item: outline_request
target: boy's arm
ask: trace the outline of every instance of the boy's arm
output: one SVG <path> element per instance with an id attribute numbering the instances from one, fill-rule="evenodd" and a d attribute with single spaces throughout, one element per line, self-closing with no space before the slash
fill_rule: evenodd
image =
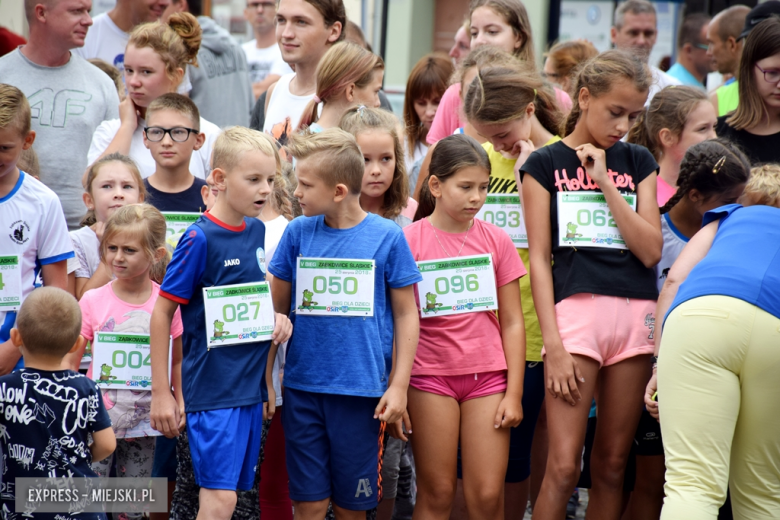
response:
<path id="1" fill-rule="evenodd" d="M 380 400 L 375 410 L 375 418 L 388 423 L 393 423 L 401 419 L 406 409 L 408 386 L 419 337 L 419 315 L 414 295 L 414 284 L 399 288 L 390 288 L 390 296 L 394 320 L 395 358 L 391 371 L 392 377 L 387 390 Z"/>
<path id="2" fill-rule="evenodd" d="M 178 403 L 171 393 L 171 386 L 168 375 L 168 352 L 173 316 L 179 304 L 163 296 L 157 298 L 150 322 L 150 344 L 152 368 L 152 393 L 151 426 L 169 438 L 177 437 L 179 431 L 180 416 Z"/>
<path id="3" fill-rule="evenodd" d="M 92 454 L 92 462 L 98 462 L 106 458 L 114 452 L 116 448 L 116 439 L 113 428 L 109 427 L 102 430 L 92 433 L 93 442 L 89 447 Z"/>
<path id="4" fill-rule="evenodd" d="M 185 425 L 184 402 L 182 386 L 182 377 L 181 372 L 183 356 L 182 336 L 173 339 L 172 355 L 171 378 L 171 384 L 174 390 L 174 397 L 179 407 L 180 416 L 179 427 L 180 433 Z"/>
<path id="5" fill-rule="evenodd" d="M 68 291 L 67 259 L 47 264 L 41 265 L 41 273 L 44 286 L 49 287 L 56 287 Z"/>
<path id="6" fill-rule="evenodd" d="M 91 278 L 76 278 L 76 296 L 78 300 L 89 290 L 104 286 L 112 280 L 112 276 L 109 268 L 105 263 L 101 262 Z"/>
<path id="7" fill-rule="evenodd" d="M 271 291 L 275 312 L 280 314 L 289 315 L 291 302 L 291 282 L 285 281 L 275 276 L 271 277 Z"/>

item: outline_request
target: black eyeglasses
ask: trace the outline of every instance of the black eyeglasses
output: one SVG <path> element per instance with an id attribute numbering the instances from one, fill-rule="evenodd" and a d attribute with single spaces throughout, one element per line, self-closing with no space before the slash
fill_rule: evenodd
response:
<path id="1" fill-rule="evenodd" d="M 144 130 L 147 139 L 152 142 L 161 142 L 164 138 L 165 134 L 168 134 L 174 142 L 184 142 L 188 140 L 190 133 L 198 134 L 199 130 L 183 127 L 176 127 L 168 129 L 160 127 L 146 127 Z"/>
<path id="2" fill-rule="evenodd" d="M 776 84 L 780 82 L 780 70 L 775 69 L 771 70 L 765 70 L 756 64 L 756 68 L 757 68 L 763 73 L 765 81 L 767 82 Z"/>

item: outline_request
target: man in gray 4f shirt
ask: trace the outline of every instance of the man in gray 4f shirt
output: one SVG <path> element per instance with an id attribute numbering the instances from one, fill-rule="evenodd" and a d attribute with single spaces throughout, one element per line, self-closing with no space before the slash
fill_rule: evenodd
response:
<path id="1" fill-rule="evenodd" d="M 87 167 L 87 155 L 94 130 L 105 120 L 118 118 L 119 99 L 113 82 L 107 75 L 83 59 L 71 53 L 70 49 L 83 46 L 88 29 L 92 22 L 89 13 L 92 0 L 50 0 L 38 3 L 33 0 L 25 0 L 26 14 L 30 32 L 28 43 L 0 59 L 0 82 L 16 86 L 27 96 L 32 110 L 32 128 L 36 133 L 35 149 L 40 161 L 40 179 L 59 196 L 70 229 L 76 229 L 86 210 L 82 200 L 81 178 Z"/>

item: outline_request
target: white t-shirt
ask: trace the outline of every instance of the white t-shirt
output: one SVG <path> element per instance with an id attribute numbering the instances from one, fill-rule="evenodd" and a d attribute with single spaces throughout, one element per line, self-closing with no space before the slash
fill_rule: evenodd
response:
<path id="1" fill-rule="evenodd" d="M 257 40 L 252 40 L 243 44 L 242 47 L 247 58 L 250 79 L 252 83 L 257 83 L 262 81 L 270 74 L 282 76 L 293 72 L 289 65 L 283 60 L 279 46 L 275 44 L 269 47 L 263 48 L 257 48 Z"/>
<path id="2" fill-rule="evenodd" d="M 313 98 L 314 94 L 303 96 L 293 95 L 289 89 L 291 80 L 296 76 L 292 73 L 281 77 L 276 84 L 271 95 L 265 117 L 263 131 L 269 133 L 283 145 L 287 143 L 286 136 L 296 130 L 307 105 Z"/>
<path id="3" fill-rule="evenodd" d="M 668 86 L 675 85 L 682 85 L 681 81 L 673 77 L 654 66 L 650 66 L 653 80 L 649 90 L 646 106 L 648 106 L 657 92 Z"/>
<path id="4" fill-rule="evenodd" d="M 74 255 L 62 206 L 56 194 L 42 183 L 22 171 L 19 179 L 11 192 L 0 200 L 0 258 L 17 257 L 18 269 L 2 269 L 3 284 L 0 290 L 0 342 L 6 341 L 15 322 L 16 312 L 4 310 L 2 303 L 15 296 L 20 298 L 22 302 L 36 287 L 36 280 L 43 266 L 66 260 Z M 2 262 L 7 266 L 9 262 Z"/>
<path id="5" fill-rule="evenodd" d="M 268 222 L 264 222 L 265 228 L 265 243 L 266 265 L 270 265 L 272 259 L 276 249 L 288 224 L 287 218 L 280 216 Z M 279 375 L 284 366 L 286 354 L 287 342 L 279 346 L 274 362 L 273 373 L 273 385 L 276 395 L 276 406 L 282 406 L 283 402 L 281 383 Z"/>
<path id="6" fill-rule="evenodd" d="M 75 272 L 75 278 L 91 278 L 96 271 L 100 263 L 100 255 L 99 250 L 100 242 L 95 232 L 88 226 L 86 226 L 70 232 L 70 236 L 73 246 L 75 257 L 68 260 L 68 274 Z"/>
<path id="7" fill-rule="evenodd" d="M 200 131 L 205 134 L 206 138 L 202 147 L 192 153 L 190 164 L 190 172 L 193 176 L 203 179 L 207 177 L 210 171 L 210 160 L 214 142 L 222 131 L 215 125 L 200 117 Z M 129 155 L 136 163 L 144 179 L 150 176 L 156 171 L 156 164 L 150 151 L 145 146 L 143 142 L 143 130 L 146 125 L 145 121 L 139 117 L 137 128 L 133 135 L 130 147 Z M 121 124 L 119 118 L 114 120 L 104 121 L 97 129 L 93 135 L 88 155 L 88 164 L 92 164 L 106 150 L 120 128 Z"/>
<path id="8" fill-rule="evenodd" d="M 116 25 L 106 12 L 93 18 L 93 24 L 88 30 L 84 46 L 72 51 L 85 59 L 98 58 L 114 66 L 124 75 L 124 57 L 129 35 Z M 192 87 L 186 67 L 185 75 L 177 90 L 179 94 L 185 94 L 191 91 Z"/>
<path id="9" fill-rule="evenodd" d="M 671 220 L 668 213 L 661 215 L 661 223 L 663 242 L 662 257 L 659 263 L 655 266 L 655 270 L 658 290 L 661 291 L 670 269 L 679 256 L 689 239 L 682 234 L 674 225 Z"/>

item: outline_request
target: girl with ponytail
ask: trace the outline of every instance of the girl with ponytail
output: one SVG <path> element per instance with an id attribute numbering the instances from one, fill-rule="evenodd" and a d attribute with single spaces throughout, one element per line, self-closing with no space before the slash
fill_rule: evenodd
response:
<path id="1" fill-rule="evenodd" d="M 155 161 L 143 141 L 146 124 L 146 109 L 152 102 L 163 94 L 176 92 L 183 79 L 186 65 L 197 66 L 197 56 L 201 41 L 202 31 L 196 18 L 188 13 L 173 13 L 167 23 L 160 21 L 138 25 L 130 34 L 125 53 L 124 64 L 124 73 L 127 96 L 119 105 L 120 119 L 104 121 L 94 133 L 87 160 L 91 164 L 102 157 L 117 152 L 130 157 L 138 166 L 143 178 L 147 178 L 155 172 Z M 190 173 L 204 180 L 210 171 L 210 156 L 214 141 L 220 132 L 219 128 L 201 117 L 196 128 L 190 129 L 187 139 L 196 139 L 199 133 L 205 134 L 205 142 L 201 148 L 193 152 L 190 162 Z"/>
<path id="2" fill-rule="evenodd" d="M 317 90 L 313 100 L 305 107 L 298 130 L 307 128 L 316 133 L 328 128 L 337 127 L 344 113 L 350 108 L 357 105 L 379 108 L 380 104 L 378 94 L 383 82 L 384 70 L 384 63 L 380 57 L 354 43 L 341 42 L 332 46 L 325 54 L 317 66 L 316 77 Z M 320 103 L 322 108 L 320 113 Z"/>
<path id="3" fill-rule="evenodd" d="M 697 88 L 685 86 L 668 86 L 656 94 L 647 108 L 640 114 L 628 135 L 627 142 L 644 146 L 652 153 L 659 164 L 659 172 L 657 180 L 657 200 L 659 206 L 663 206 L 674 194 L 677 188 L 681 162 L 687 150 L 692 146 L 705 140 L 716 138 L 715 129 L 717 122 L 715 110 L 704 92 Z"/>

